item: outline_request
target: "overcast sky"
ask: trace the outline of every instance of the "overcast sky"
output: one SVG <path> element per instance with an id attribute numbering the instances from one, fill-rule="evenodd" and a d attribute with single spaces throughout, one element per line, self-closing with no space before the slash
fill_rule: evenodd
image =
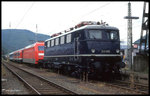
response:
<path id="1" fill-rule="evenodd" d="M 127 39 L 127 19 L 123 18 L 128 15 L 128 3 L 127 1 L 121 2 L 97 2 L 99 1 L 94 2 L 90 1 L 84 2 L 71 1 L 73 2 L 66 1 L 60 2 L 32 2 L 22 2 L 24 1 L 17 2 L 19 1 L 13 2 L 9 2 L 3 1 L 2 4 L 2 18 L 1 16 L 2 22 L 2 29 L 10 29 L 9 25 L 11 21 L 11 29 L 25 29 L 30 30 L 34 32 L 36 32 L 36 23 L 38 27 L 37 33 L 40 33 L 50 35 L 57 33 L 75 26 L 77 24 L 82 21 L 100 21 L 102 20 L 112 26 L 119 28 L 120 32 L 120 39 L 126 41 Z M 140 38 L 143 10 L 143 6 L 144 2 L 142 1 L 136 1 L 132 2 L 131 1 L 131 6 L 132 16 L 136 16 L 140 18 L 137 20 L 133 20 L 132 22 L 133 30 L 132 28 L 133 34 L 133 41 L 134 41 Z"/>

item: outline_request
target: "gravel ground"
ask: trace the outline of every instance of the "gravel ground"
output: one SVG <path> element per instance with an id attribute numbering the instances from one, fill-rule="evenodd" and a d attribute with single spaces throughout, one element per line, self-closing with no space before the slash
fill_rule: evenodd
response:
<path id="1" fill-rule="evenodd" d="M 146 74 L 138 72 L 133 72 L 135 76 L 138 76 L 138 82 L 141 83 L 149 85 L 149 74 Z M 131 70 L 122 69 L 122 73 L 125 74 L 130 75 L 131 74 Z M 143 78 L 144 78 L 144 79 L 143 80 Z"/>
<path id="2" fill-rule="evenodd" d="M 79 94 L 136 94 L 136 93 L 123 90 L 124 89 L 120 89 L 113 87 L 109 87 L 111 86 L 106 85 L 103 83 L 101 83 L 83 82 L 78 79 L 69 77 L 62 75 L 57 74 L 57 73 L 50 72 L 49 73 L 47 69 L 37 68 L 32 68 L 34 67 L 30 68 L 31 67 L 24 65 L 26 64 L 14 64 L 20 67 L 25 69 L 26 70 L 35 74 L 37 74 L 43 76 L 45 78 L 46 78 L 52 82 L 53 82 L 62 86 L 73 91 L 74 92 L 78 93 Z"/>
<path id="3" fill-rule="evenodd" d="M 30 94 L 29 90 L 24 86 L 22 82 L 18 80 L 18 78 L 14 76 L 11 72 L 2 65 L 1 69 L 2 67 L 2 74 L 1 78 L 2 76 L 1 81 L 2 87 L 1 91 L 2 89 L 2 94 L 6 94 L 10 95 L 11 94 L 12 95 L 17 94 L 15 95 L 24 94 Z"/>

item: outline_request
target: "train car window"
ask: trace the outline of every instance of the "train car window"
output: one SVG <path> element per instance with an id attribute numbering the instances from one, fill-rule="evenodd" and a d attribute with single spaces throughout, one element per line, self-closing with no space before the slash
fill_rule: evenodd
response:
<path id="1" fill-rule="evenodd" d="M 55 39 L 51 40 L 51 47 L 54 46 L 54 40 Z"/>
<path id="2" fill-rule="evenodd" d="M 59 38 L 56 38 L 55 41 L 55 45 L 59 45 Z"/>
<path id="3" fill-rule="evenodd" d="M 44 46 L 38 46 L 38 50 L 41 51 L 45 50 L 44 49 Z"/>
<path id="4" fill-rule="evenodd" d="M 107 34 L 107 39 L 114 40 L 118 40 L 118 36 L 116 31 L 109 31 L 105 34 Z"/>
<path id="5" fill-rule="evenodd" d="M 50 47 L 50 41 L 47 42 L 47 47 Z"/>
<path id="6" fill-rule="evenodd" d="M 51 41 L 49 41 L 49 47 L 51 47 Z"/>
<path id="7" fill-rule="evenodd" d="M 68 34 L 66 38 L 66 43 L 70 43 L 71 41 L 71 34 Z"/>
<path id="8" fill-rule="evenodd" d="M 92 39 L 102 39 L 102 31 L 100 30 L 90 30 L 88 31 L 89 35 L 89 38 Z"/>
<path id="9" fill-rule="evenodd" d="M 63 36 L 59 39 L 61 39 L 60 42 L 60 44 L 64 44 L 64 36 Z"/>

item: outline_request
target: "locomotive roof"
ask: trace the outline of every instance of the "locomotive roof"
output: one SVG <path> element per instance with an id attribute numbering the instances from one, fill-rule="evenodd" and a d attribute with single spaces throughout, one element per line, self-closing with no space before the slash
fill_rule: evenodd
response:
<path id="1" fill-rule="evenodd" d="M 86 25 L 81 27 L 70 31 L 57 36 L 50 38 L 46 40 L 45 41 L 45 42 L 49 40 L 54 39 L 61 36 L 74 32 L 79 30 L 86 29 L 106 29 L 119 30 L 118 28 L 110 26 L 98 25 Z"/>
<path id="2" fill-rule="evenodd" d="M 24 48 L 25 49 L 32 47 L 36 44 L 35 43 L 30 45 L 29 45 Z"/>
<path id="3" fill-rule="evenodd" d="M 25 49 L 33 47 L 37 44 L 43 43 L 41 42 L 36 42 L 34 43 L 29 45 L 24 48 Z"/>
<path id="4" fill-rule="evenodd" d="M 98 25 L 87 25 L 80 28 L 83 29 L 109 29 L 118 30 L 118 28 L 110 26 Z"/>
<path id="5" fill-rule="evenodd" d="M 34 44 L 40 43 L 42 42 L 36 42 L 36 43 L 28 45 L 25 47 L 14 51 L 8 54 L 10 55 L 18 51 L 19 51 L 32 47 L 36 45 Z"/>

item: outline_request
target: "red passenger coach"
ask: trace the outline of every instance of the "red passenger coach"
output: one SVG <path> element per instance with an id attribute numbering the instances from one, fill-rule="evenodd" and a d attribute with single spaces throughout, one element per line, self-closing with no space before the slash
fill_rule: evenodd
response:
<path id="1" fill-rule="evenodd" d="M 24 48 L 23 53 L 23 62 L 34 64 L 39 64 L 37 63 L 41 60 L 43 60 L 44 56 L 44 42 L 37 42 Z"/>
<path id="2" fill-rule="evenodd" d="M 13 53 L 13 61 L 22 62 L 22 57 L 23 59 L 22 55 L 23 49 L 20 49 L 14 52 Z"/>

